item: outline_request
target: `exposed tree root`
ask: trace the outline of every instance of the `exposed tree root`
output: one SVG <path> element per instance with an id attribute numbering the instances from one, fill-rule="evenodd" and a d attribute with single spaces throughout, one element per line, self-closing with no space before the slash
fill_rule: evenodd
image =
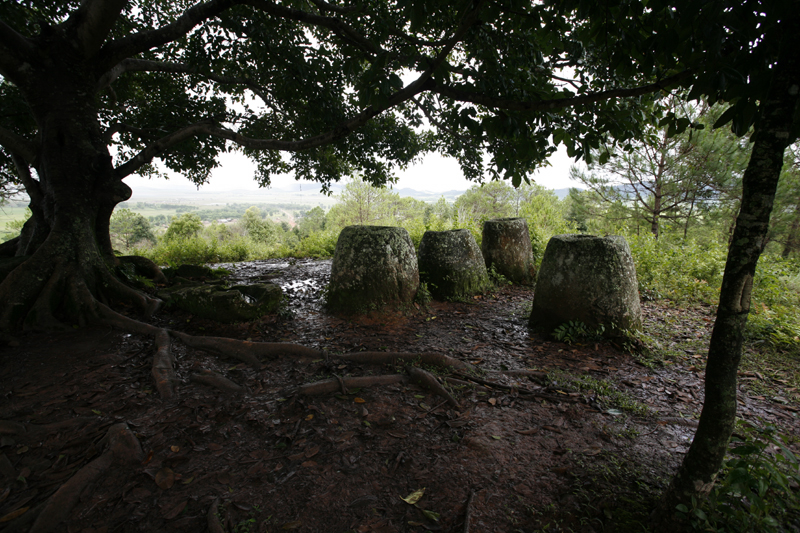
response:
<path id="1" fill-rule="evenodd" d="M 449 384 L 462 387 L 463 386 L 467 386 L 475 390 L 482 391 L 489 391 L 489 388 L 475 383 L 454 378 L 450 377 L 444 377 L 444 381 Z"/>
<path id="2" fill-rule="evenodd" d="M 174 369 L 175 359 L 171 352 L 170 334 L 166 330 L 160 330 L 156 335 L 155 342 L 157 349 L 153 359 L 152 375 L 156 383 L 156 387 L 162 399 L 165 400 L 171 399 L 174 394 L 174 388 L 175 374 Z"/>
<path id="3" fill-rule="evenodd" d="M 465 521 L 464 519 L 463 533 L 469 533 L 471 525 L 472 503 L 475 496 L 475 492 L 471 491 L 466 504 Z"/>
<path id="4" fill-rule="evenodd" d="M 450 405 L 459 410 L 461 409 L 460 405 L 444 388 L 432 374 L 420 368 L 412 366 L 408 368 L 408 372 L 413 382 L 430 390 L 447 401 Z"/>
<path id="5" fill-rule="evenodd" d="M 99 477 L 115 463 L 130 463 L 141 462 L 143 454 L 139 443 L 135 436 L 128 428 L 125 423 L 112 425 L 107 432 L 108 449 L 99 457 L 82 468 L 56 491 L 47 501 L 36 519 L 29 533 L 46 533 L 54 530 L 63 520 L 67 518 L 79 499 L 81 494 L 87 485 Z"/>
<path id="6" fill-rule="evenodd" d="M 424 364 L 456 369 L 465 369 L 469 366 L 462 361 L 443 354 L 429 352 L 417 353 L 391 352 L 366 352 L 351 353 L 335 356 L 339 359 L 357 363 L 368 364 L 395 364 L 399 362 L 405 363 L 418 362 Z"/>
<path id="7" fill-rule="evenodd" d="M 244 341 L 220 337 L 197 337 L 175 331 L 170 331 L 171 335 L 175 336 L 190 347 L 221 355 L 238 359 L 249 364 L 256 369 L 260 369 L 264 367 L 259 358 L 273 359 L 284 356 L 308 356 L 317 358 L 325 356 L 322 351 L 295 344 L 285 343 L 268 343 Z"/>
<path id="8" fill-rule="evenodd" d="M 209 370 L 203 370 L 198 374 L 194 374 L 189 377 L 191 381 L 214 387 L 230 394 L 236 394 L 249 392 L 246 387 L 239 385 L 216 372 Z"/>
<path id="9" fill-rule="evenodd" d="M 559 396 L 539 392 L 523 388 L 510 386 L 494 382 L 473 376 L 462 374 L 457 375 L 465 380 L 481 384 L 487 387 L 514 392 L 521 394 L 520 398 L 524 398 L 526 396 L 539 398 L 555 402 L 577 402 L 581 399 L 565 395 Z"/>
<path id="10" fill-rule="evenodd" d="M 159 328 L 125 316 L 113 310 L 100 302 L 96 302 L 98 313 L 102 323 L 139 334 L 155 337 L 163 330 Z"/>
<path id="11" fill-rule="evenodd" d="M 220 499 L 221 498 L 217 497 L 212 504 L 208 512 L 207 517 L 208 531 L 211 533 L 226 533 L 219 518 L 218 513 Z"/>
<path id="12" fill-rule="evenodd" d="M 538 371 L 523 369 L 518 370 L 514 370 L 496 371 L 491 370 L 485 371 L 489 374 L 496 374 L 514 376 L 521 376 L 528 377 L 532 378 L 537 381 L 546 380 L 548 376 L 547 372 Z"/>
<path id="13" fill-rule="evenodd" d="M 297 390 L 297 394 L 304 395 L 320 395 L 334 393 L 341 390 L 342 382 L 345 388 L 351 387 L 360 388 L 393 384 L 407 382 L 409 377 L 400 374 L 389 375 L 354 377 L 335 378 L 302 385 Z"/>

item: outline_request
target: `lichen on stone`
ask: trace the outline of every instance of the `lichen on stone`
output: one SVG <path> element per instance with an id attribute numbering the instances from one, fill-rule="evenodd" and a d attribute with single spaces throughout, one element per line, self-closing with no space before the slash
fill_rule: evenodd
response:
<path id="1" fill-rule="evenodd" d="M 424 234 L 420 243 L 419 258 L 420 280 L 427 283 L 432 297 L 441 300 L 463 300 L 486 291 L 491 285 L 482 254 L 472 234 L 466 228 L 447 231 L 428 231 Z"/>
<path id="2" fill-rule="evenodd" d="M 550 240 L 545 251 L 538 277 L 529 324 L 533 328 L 549 333 L 562 324 L 578 320 L 592 329 L 605 328 L 605 336 L 619 336 L 640 328 L 642 318 L 635 267 L 627 242 L 620 236 L 599 237 L 588 235 L 557 235 Z"/>
<path id="3" fill-rule="evenodd" d="M 331 280 L 328 288 L 326 306 L 333 311 L 360 313 L 382 309 L 389 306 L 398 308 L 412 304 L 419 287 L 419 270 L 413 244 L 407 231 L 403 228 L 382 226 L 348 226 L 341 231 L 335 250 L 331 270 Z"/>

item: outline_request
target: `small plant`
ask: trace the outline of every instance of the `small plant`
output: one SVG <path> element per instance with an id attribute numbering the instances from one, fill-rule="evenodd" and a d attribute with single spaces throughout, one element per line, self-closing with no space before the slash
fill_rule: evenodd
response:
<path id="1" fill-rule="evenodd" d="M 743 436 L 734 436 L 730 441 L 736 445 L 731 451 L 731 457 L 725 462 L 720 478 L 706 502 L 700 503 L 693 499 L 691 508 L 681 504 L 676 507 L 678 516 L 688 521 L 695 530 L 719 532 L 743 532 L 748 531 L 779 532 L 795 530 L 800 526 L 800 500 L 796 492 L 800 479 L 798 458 L 788 448 L 784 437 L 778 434 L 776 428 L 770 424 L 762 429 L 741 422 L 739 427 Z"/>
<path id="2" fill-rule="evenodd" d="M 593 331 L 584 323 L 580 321 L 569 321 L 556 328 L 553 333 L 554 338 L 559 341 L 569 344 L 582 341 L 593 341 L 602 339 L 603 334 L 606 328 L 601 324 L 597 329 Z"/>
<path id="3" fill-rule="evenodd" d="M 488 274 L 490 279 L 495 286 L 498 287 L 506 285 L 512 285 L 513 283 L 506 277 L 502 274 L 497 271 L 494 265 L 491 265 L 488 270 Z"/>
<path id="4" fill-rule="evenodd" d="M 432 299 L 432 296 L 426 282 L 420 282 L 419 287 L 414 300 L 418 305 L 424 306 L 428 305 Z"/>

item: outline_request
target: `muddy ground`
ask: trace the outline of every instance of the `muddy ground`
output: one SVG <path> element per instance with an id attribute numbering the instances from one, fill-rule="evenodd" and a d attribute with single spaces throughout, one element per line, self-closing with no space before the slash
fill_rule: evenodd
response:
<path id="1" fill-rule="evenodd" d="M 329 278 L 329 261 L 264 261 L 231 266 L 234 280 L 274 279 L 289 297 L 286 311 L 249 324 L 221 325 L 177 311 L 161 311 L 152 324 L 195 334 L 304 344 L 334 354 L 364 351 L 437 352 L 468 362 L 472 371 L 447 385 L 462 408 L 456 409 L 429 391 L 409 382 L 306 398 L 292 394 L 298 385 L 338 376 L 398 373 L 404 368 L 383 368 L 323 359 L 283 357 L 261 370 L 174 343 L 177 366 L 176 397 L 165 402 L 156 393 L 151 373 L 154 339 L 105 327 L 54 334 L 23 334 L 0 354 L 0 531 L 27 531 L 52 494 L 106 449 L 104 438 L 110 425 L 124 421 L 140 441 L 145 459 L 126 465 L 116 463 L 85 488 L 57 532 L 209 531 L 209 509 L 218 501 L 217 517 L 224 531 L 379 532 L 465 531 L 468 517 L 470 532 L 532 532 L 540 529 L 586 531 L 635 530 L 644 505 L 662 491 L 690 443 L 702 400 L 704 349 L 713 321 L 713 308 L 677 309 L 664 302 L 645 303 L 645 332 L 676 356 L 652 364 L 632 347 L 592 341 L 569 345 L 532 334 L 526 326 L 533 290 L 509 285 L 467 303 L 432 303 L 411 313 L 347 319 L 326 314 L 320 307 L 320 291 Z M 742 418 L 776 423 L 788 434 L 798 435 L 796 390 L 779 390 L 772 396 L 754 392 L 747 384 L 768 378 L 752 373 L 743 376 L 740 399 Z M 215 370 L 249 390 L 234 396 L 189 379 L 200 370 Z"/>

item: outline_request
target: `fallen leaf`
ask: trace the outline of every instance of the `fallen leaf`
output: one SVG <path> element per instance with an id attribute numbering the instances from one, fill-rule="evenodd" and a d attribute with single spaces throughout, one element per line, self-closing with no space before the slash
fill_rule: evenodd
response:
<path id="1" fill-rule="evenodd" d="M 421 510 L 424 516 L 429 519 L 433 521 L 437 521 L 439 520 L 440 514 L 427 510 Z"/>
<path id="2" fill-rule="evenodd" d="M 320 450 L 320 448 L 316 446 L 313 446 L 307 449 L 306 449 L 304 454 L 306 458 L 310 458 L 316 455 Z"/>
<path id="3" fill-rule="evenodd" d="M 19 448 L 16 451 L 17 454 L 23 454 L 30 450 L 28 446 L 23 446 Z"/>
<path id="4" fill-rule="evenodd" d="M 307 421 L 311 421 L 314 417 L 314 415 L 312 414 L 310 414 L 305 417 L 306 422 Z"/>
<path id="5" fill-rule="evenodd" d="M 224 472 L 217 475 L 217 480 L 220 484 L 227 485 L 231 485 L 233 481 L 233 480 L 232 476 L 228 473 Z"/>
<path id="6" fill-rule="evenodd" d="M 191 477 L 182 481 L 182 484 L 187 485 L 191 483 L 193 481 L 194 477 L 194 476 Z"/>
<path id="7" fill-rule="evenodd" d="M 386 432 L 391 436 L 399 439 L 403 439 L 407 438 L 407 435 L 406 434 L 390 432 Z"/>
<path id="8" fill-rule="evenodd" d="M 411 505 L 415 504 L 421 499 L 425 492 L 425 488 L 423 488 L 413 492 L 405 498 L 401 498 L 402 500 Z"/>
<path id="9" fill-rule="evenodd" d="M 530 428 L 532 429 L 523 430 L 519 430 L 515 431 L 519 434 L 524 435 L 533 435 L 539 432 L 539 428 Z"/>
<path id="10" fill-rule="evenodd" d="M 154 454 L 154 450 L 150 450 L 148 453 L 148 454 L 142 463 L 143 466 L 148 464 L 153 458 Z"/>
<path id="11" fill-rule="evenodd" d="M 170 489 L 174 485 L 175 479 L 175 473 L 169 468 L 163 468 L 157 472 L 155 476 L 155 481 L 158 487 L 165 490 Z"/>
<path id="12" fill-rule="evenodd" d="M 589 456 L 593 456 L 597 455 L 602 452 L 602 448 L 600 447 L 591 447 L 593 448 L 586 449 L 580 452 L 583 454 Z"/>
<path id="13" fill-rule="evenodd" d="M 414 398 L 419 399 L 424 399 L 425 397 L 424 395 L 416 394 L 415 393 Z"/>
<path id="14" fill-rule="evenodd" d="M 318 466 L 318 463 L 316 461 L 310 460 L 308 461 L 302 462 L 300 466 L 303 467 L 313 467 Z"/>
<path id="15" fill-rule="evenodd" d="M 495 398 L 489 398 L 488 401 L 493 406 L 497 404 L 497 399 Z"/>
<path id="16" fill-rule="evenodd" d="M 621 411 L 617 409 L 608 409 L 604 412 L 613 416 L 619 416 L 623 414 L 622 411 Z"/>
<path id="17" fill-rule="evenodd" d="M 223 446 L 216 443 L 210 443 L 208 446 L 210 450 L 214 451 L 218 451 L 223 449 Z"/>
<path id="18" fill-rule="evenodd" d="M 290 522 L 284 523 L 281 529 L 286 530 L 292 530 L 300 528 L 302 526 L 302 522 L 300 521 L 294 521 Z"/>
<path id="19" fill-rule="evenodd" d="M 184 510 L 188 503 L 188 499 L 183 501 L 171 509 L 167 511 L 163 514 L 163 518 L 167 520 L 171 520 L 175 518 Z"/>
<path id="20" fill-rule="evenodd" d="M 170 447 L 170 450 L 174 453 L 176 453 L 180 451 L 180 447 L 178 446 L 174 445 Z"/>
<path id="21" fill-rule="evenodd" d="M 492 435 L 492 438 L 496 440 L 501 440 L 502 438 L 502 436 L 496 435 Z"/>
<path id="22" fill-rule="evenodd" d="M 0 519 L 0 523 L 8 522 L 20 516 L 26 512 L 31 508 L 29 507 L 23 507 L 4 516 Z"/>
<path id="23" fill-rule="evenodd" d="M 355 397 L 354 400 L 355 403 L 366 403 L 366 399 L 365 401 L 364 399 L 359 397 Z"/>

